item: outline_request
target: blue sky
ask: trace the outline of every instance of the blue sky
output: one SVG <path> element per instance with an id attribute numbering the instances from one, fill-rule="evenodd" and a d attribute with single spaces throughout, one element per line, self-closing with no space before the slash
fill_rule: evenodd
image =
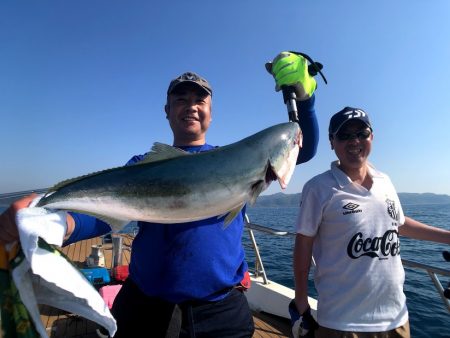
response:
<path id="1" fill-rule="evenodd" d="M 211 144 L 224 145 L 237 141 L 271 125 L 287 121 L 287 112 L 280 93 L 275 92 L 273 78 L 265 71 L 264 64 L 285 49 L 305 52 L 323 64 L 328 86 L 317 78 L 316 107 L 321 132 L 318 153 L 309 163 L 298 166 L 286 193 L 299 193 L 304 183 L 313 176 L 328 169 L 335 156 L 328 145 L 327 130 L 330 115 L 347 105 L 364 108 L 372 118 L 375 139 L 370 162 L 389 175 L 399 192 L 431 192 L 450 195 L 450 111 L 450 66 L 449 24 L 450 4 L 447 0 L 312 1 L 213 1 L 209 0 L 175 1 L 14 1 L 0 2 L 0 142 L 1 146 L 0 193 L 47 187 L 61 180 L 99 170 L 124 164 L 132 155 L 148 151 L 154 141 L 171 143 L 172 137 L 163 109 L 167 87 L 170 80 L 185 71 L 195 71 L 207 78 L 213 86 L 213 120 L 206 141 Z M 280 192 L 280 186 L 274 182 L 264 194 Z"/>

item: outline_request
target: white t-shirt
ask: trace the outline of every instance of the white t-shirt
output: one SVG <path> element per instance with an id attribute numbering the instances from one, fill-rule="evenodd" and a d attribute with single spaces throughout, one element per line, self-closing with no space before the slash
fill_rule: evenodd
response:
<path id="1" fill-rule="evenodd" d="M 369 174 L 373 179 L 373 184 L 370 190 L 352 182 L 348 176 L 336 166 L 340 163 L 336 161 L 331 164 L 331 169 L 313 178 L 304 185 L 300 209 L 296 225 L 296 231 L 306 236 L 316 236 L 313 247 L 313 255 L 316 263 L 315 284 L 318 295 L 318 321 L 321 326 L 343 331 L 375 332 L 391 330 L 406 323 L 408 315 L 403 287 L 405 274 L 401 261 L 398 229 L 404 222 L 404 215 L 396 192 L 388 176 L 369 166 Z"/>

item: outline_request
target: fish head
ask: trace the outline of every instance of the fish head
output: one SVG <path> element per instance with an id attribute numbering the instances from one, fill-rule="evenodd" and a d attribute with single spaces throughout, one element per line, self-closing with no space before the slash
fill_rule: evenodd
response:
<path id="1" fill-rule="evenodd" d="M 273 137 L 271 140 L 272 145 L 269 150 L 269 164 L 266 176 L 266 184 L 273 180 L 278 180 L 279 183 L 282 189 L 286 188 L 293 174 L 302 142 L 302 134 L 299 125 L 295 122 L 289 122 L 283 124 L 277 125 L 273 132 Z"/>

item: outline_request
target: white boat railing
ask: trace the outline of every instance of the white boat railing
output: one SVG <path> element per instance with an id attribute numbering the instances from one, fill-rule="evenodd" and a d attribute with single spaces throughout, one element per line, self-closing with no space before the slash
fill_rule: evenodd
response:
<path id="1" fill-rule="evenodd" d="M 265 233 L 270 235 L 284 237 L 282 236 L 295 237 L 295 233 L 287 231 L 279 230 L 265 226 L 259 225 L 251 222 L 246 214 L 245 219 L 246 223 L 245 225 L 249 233 L 250 240 L 255 256 L 255 264 L 254 273 L 255 277 L 262 276 L 264 284 L 268 284 L 269 282 L 262 260 L 253 230 Z M 444 294 L 445 290 L 437 275 L 446 276 L 450 276 L 450 270 L 448 270 L 417 262 L 405 259 L 402 259 L 403 265 L 408 268 L 419 270 L 428 274 L 434 286 L 450 314 L 450 301 Z M 0 205 L 6 206 L 13 201 L 32 192 L 43 193 L 48 189 L 34 189 L 36 190 L 25 191 L 13 193 L 3 194 L 0 195 Z M 315 265 L 314 259 L 311 264 Z"/>
<path id="2" fill-rule="evenodd" d="M 254 230 L 274 236 L 284 237 L 282 236 L 296 237 L 295 233 L 287 231 L 283 231 L 268 227 L 253 223 L 252 224 L 246 214 L 246 222 L 245 226 L 249 232 L 249 236 L 255 255 L 255 269 L 254 273 L 256 277 L 262 276 L 265 285 L 269 283 L 259 251 L 255 236 L 253 232 Z M 405 259 L 402 259 L 402 262 L 405 267 L 419 270 L 428 274 L 434 286 L 441 298 L 450 314 L 450 301 L 444 294 L 445 290 L 437 275 L 446 276 L 450 276 L 450 270 L 448 270 L 417 262 Z M 314 260 L 312 261 L 313 265 L 315 265 Z"/>

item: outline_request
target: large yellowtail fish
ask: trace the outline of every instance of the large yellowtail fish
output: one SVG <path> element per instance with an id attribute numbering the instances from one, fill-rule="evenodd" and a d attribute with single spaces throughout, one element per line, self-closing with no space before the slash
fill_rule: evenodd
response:
<path id="1" fill-rule="evenodd" d="M 60 209 L 92 215 L 107 222 L 115 232 L 131 221 L 143 221 L 161 223 L 179 223 L 226 215 L 225 224 L 231 222 L 245 204 L 254 202 L 261 192 L 265 190 L 273 180 L 278 180 L 281 187 L 286 188 L 294 171 L 301 143 L 301 132 L 297 123 L 289 122 L 270 127 L 235 143 L 202 153 L 191 154 L 165 144 L 155 143 L 145 159 L 136 164 L 106 170 L 64 181 L 51 188 L 36 206 L 52 209 Z"/>

